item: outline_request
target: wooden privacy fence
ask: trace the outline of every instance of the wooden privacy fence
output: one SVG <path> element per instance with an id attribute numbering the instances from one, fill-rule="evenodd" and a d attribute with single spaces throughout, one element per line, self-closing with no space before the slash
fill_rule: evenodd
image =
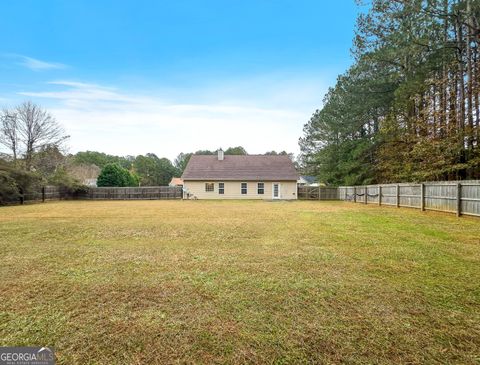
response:
<path id="1" fill-rule="evenodd" d="M 183 195 L 182 187 L 171 187 L 167 186 L 149 187 L 91 187 L 84 191 L 72 192 L 69 188 L 53 186 L 46 186 L 35 190 L 26 192 L 18 196 L 14 196 L 0 201 L 0 205 L 5 204 L 18 204 L 38 202 L 44 202 L 50 200 L 74 199 L 83 200 L 150 200 L 171 199 L 182 199 Z"/>
<path id="2" fill-rule="evenodd" d="M 391 206 L 417 208 L 423 210 L 432 210 L 445 212 L 456 213 L 458 216 L 463 215 L 480 216 L 480 181 L 453 181 L 449 182 L 429 182 L 417 184 L 411 183 L 370 185 L 364 186 L 345 186 L 339 187 L 339 199 L 344 200 L 367 204 L 387 205 Z"/>
<path id="3" fill-rule="evenodd" d="M 338 200 L 339 198 L 338 191 L 338 187 L 322 187 L 302 186 L 298 186 L 298 199 L 305 200 Z"/>
<path id="4" fill-rule="evenodd" d="M 56 200 L 67 199 L 72 198 L 72 193 L 68 189 L 64 187 L 52 186 L 44 186 L 38 190 L 30 191 L 20 195 L 18 199 L 21 205 L 24 202 L 37 202 L 51 200 Z M 13 203 L 13 202 L 18 203 L 17 199 L 8 201 L 8 202 Z"/>
<path id="5" fill-rule="evenodd" d="M 182 187 L 157 186 L 155 187 L 95 187 L 89 188 L 87 192 L 79 194 L 78 199 L 104 200 L 149 200 L 172 199 L 182 199 L 183 195 Z"/>

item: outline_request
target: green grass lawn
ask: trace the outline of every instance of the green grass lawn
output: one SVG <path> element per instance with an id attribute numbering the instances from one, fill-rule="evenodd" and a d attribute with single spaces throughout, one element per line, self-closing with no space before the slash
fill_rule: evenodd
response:
<path id="1" fill-rule="evenodd" d="M 59 364 L 267 363 L 351 363 L 355 364 L 446 363 L 471 364 L 480 362 L 480 220 L 439 213 L 337 202 L 167 201 L 70 201 L 0 208 L 0 345 L 46 345 L 55 346 Z"/>

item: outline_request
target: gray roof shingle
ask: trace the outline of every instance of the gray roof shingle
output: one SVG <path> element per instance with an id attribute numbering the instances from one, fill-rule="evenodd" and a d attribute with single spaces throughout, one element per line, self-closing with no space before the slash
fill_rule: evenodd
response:
<path id="1" fill-rule="evenodd" d="M 182 180 L 264 180 L 268 181 L 279 180 L 298 180 L 298 175 L 294 166 L 290 158 L 284 155 L 225 155 L 224 160 L 219 161 L 216 155 L 193 155 L 190 159 L 182 176 Z"/>

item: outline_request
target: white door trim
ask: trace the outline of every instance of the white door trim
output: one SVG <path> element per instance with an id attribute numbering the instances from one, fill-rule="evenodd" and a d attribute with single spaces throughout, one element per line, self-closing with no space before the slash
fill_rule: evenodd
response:
<path id="1" fill-rule="evenodd" d="M 281 193 L 281 184 L 277 182 L 273 182 L 275 183 L 272 183 L 272 199 L 280 199 Z M 275 195 L 275 185 L 278 185 L 278 195 L 276 198 Z"/>

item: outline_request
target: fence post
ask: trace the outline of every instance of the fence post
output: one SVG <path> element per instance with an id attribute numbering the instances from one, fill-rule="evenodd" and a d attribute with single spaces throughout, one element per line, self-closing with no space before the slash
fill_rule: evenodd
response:
<path id="1" fill-rule="evenodd" d="M 400 187 L 398 183 L 396 186 L 396 205 L 398 209 L 400 206 Z"/>
<path id="2" fill-rule="evenodd" d="M 420 184 L 421 193 L 420 198 L 421 202 L 420 203 L 420 207 L 421 211 L 424 211 L 425 209 L 425 184 L 423 183 Z"/>
<path id="3" fill-rule="evenodd" d="M 354 196 L 354 202 L 356 203 L 357 198 L 356 187 L 356 186 L 353 187 L 354 193 L 353 192 Z"/>
<path id="4" fill-rule="evenodd" d="M 378 185 L 378 205 L 381 206 L 382 194 L 382 186 L 380 185 Z"/>
<path id="5" fill-rule="evenodd" d="M 42 195 L 42 202 L 45 202 L 45 186 L 43 186 L 41 191 Z"/>
<path id="6" fill-rule="evenodd" d="M 364 204 L 368 204 L 368 200 L 367 202 L 368 196 L 368 186 L 365 186 L 364 189 Z"/>
<path id="7" fill-rule="evenodd" d="M 457 217 L 460 217 L 462 212 L 461 211 L 461 187 L 462 187 L 461 183 L 457 183 L 457 197 L 456 195 L 457 201 L 457 207 L 456 211 Z"/>
<path id="8" fill-rule="evenodd" d="M 318 188 L 318 200 L 321 200 L 321 195 L 320 197 L 321 191 L 320 185 Z"/>

